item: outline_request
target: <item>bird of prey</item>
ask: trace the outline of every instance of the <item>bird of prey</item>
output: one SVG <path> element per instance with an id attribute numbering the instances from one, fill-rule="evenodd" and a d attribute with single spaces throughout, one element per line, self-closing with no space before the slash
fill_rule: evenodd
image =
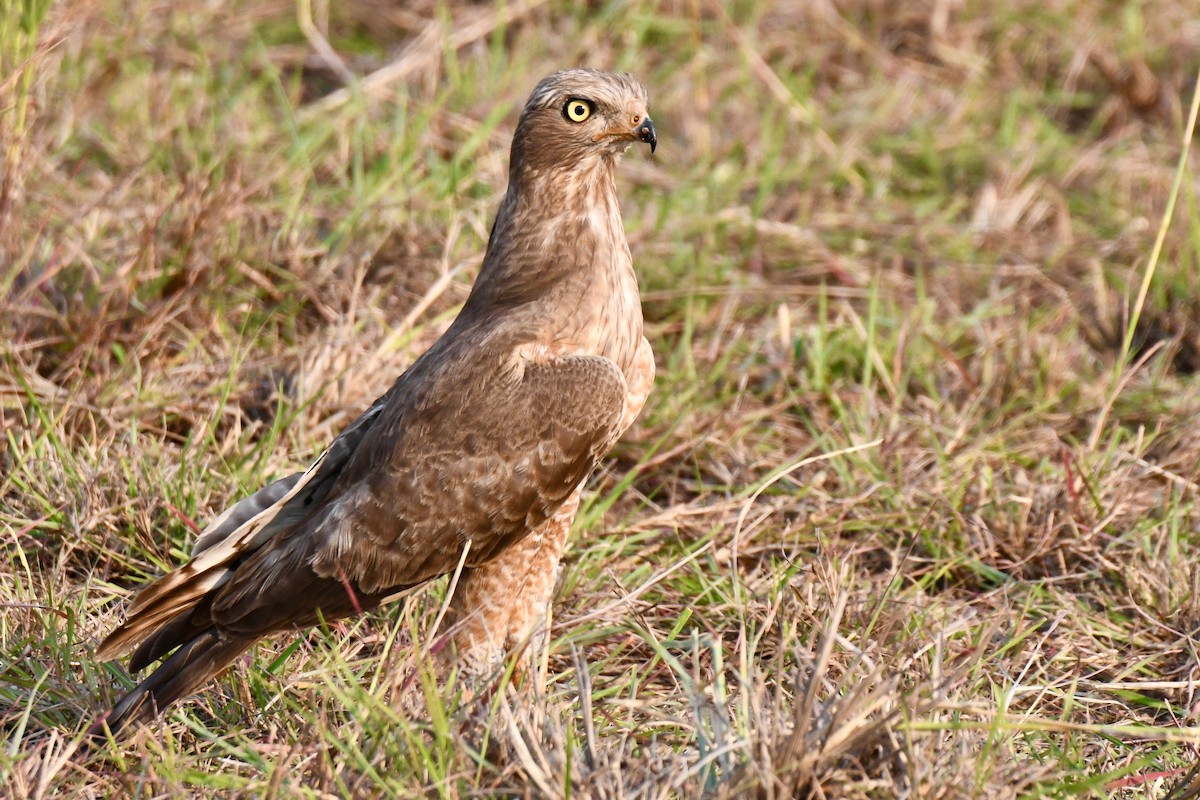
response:
<path id="1" fill-rule="evenodd" d="M 520 116 L 511 147 L 508 187 L 495 218 L 479 275 L 460 313 L 445 333 L 306 469 L 270 484 L 221 513 L 198 537 L 189 561 L 143 589 L 129 605 L 126 621 L 99 645 L 97 658 L 110 661 L 132 649 L 131 671 L 165 660 L 94 725 L 96 733 L 151 719 L 174 701 L 191 694 L 262 637 L 357 614 L 402 591 L 463 567 L 452 603 L 455 657 L 466 667 L 492 664 L 535 632 L 546 611 L 565 541 L 588 476 L 641 411 L 654 379 L 653 353 L 645 337 L 637 283 L 618 205 L 615 170 L 620 155 L 635 141 L 657 146 L 644 86 L 629 75 L 574 68 L 547 76 L 535 87 Z"/>

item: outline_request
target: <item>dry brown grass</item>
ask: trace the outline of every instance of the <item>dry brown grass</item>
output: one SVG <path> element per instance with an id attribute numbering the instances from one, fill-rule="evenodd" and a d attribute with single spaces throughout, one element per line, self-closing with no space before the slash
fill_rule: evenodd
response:
<path id="1" fill-rule="evenodd" d="M 569 10 L 555 4 L 317 3 L 309 37 L 293 2 L 66 3 L 49 8 L 24 0 L 6 7 L 0 34 L 0 429 L 0 780 L 9 797 L 137 795 L 723 797 L 1198 797 L 1198 568 L 1200 221 L 1194 153 L 1175 169 L 1200 65 L 1200 23 L 1189 1 L 1105 5 L 1084 0 L 764 3 L 626 2 Z M 268 642 L 201 696 L 126 742 L 83 754 L 80 734 L 128 679 L 90 654 L 139 583 L 183 559 L 194 526 L 255 485 L 305 463 L 445 328 L 473 278 L 501 186 L 516 107 L 540 75 L 573 63 L 628 69 L 648 84 L 663 145 L 655 159 L 624 163 L 625 213 L 661 377 L 644 416 L 595 482 L 557 593 L 553 637 L 532 686 L 437 687 L 421 676 L 443 585 L 394 610 L 300 639 Z M 1144 303 L 1135 301 L 1177 174 L 1183 187 Z M 367 78 L 364 95 L 342 91 L 345 72 Z"/>

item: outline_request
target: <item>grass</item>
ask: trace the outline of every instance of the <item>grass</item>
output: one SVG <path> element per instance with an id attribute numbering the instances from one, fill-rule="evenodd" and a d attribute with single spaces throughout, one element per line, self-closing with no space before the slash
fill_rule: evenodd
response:
<path id="1" fill-rule="evenodd" d="M 493 8 L 462 3 L 129 3 L 16 1 L 0 21 L 0 522 L 0 793 L 9 796 L 353 796 L 1191 798 L 1200 796 L 1197 632 L 1200 628 L 1200 437 L 1196 437 L 1200 244 L 1193 100 L 1200 71 L 1200 30 L 1189 2 L 1100 4 L 1077 0 L 895 4 L 850 0 L 834 4 L 609 2 L 576 9 L 532 1 Z M 428 663 L 445 582 L 365 619 L 259 645 L 221 680 L 129 740 L 81 752 L 82 731 L 131 681 L 120 665 L 96 663 L 91 653 L 139 584 L 184 559 L 196 526 L 257 485 L 304 465 L 443 331 L 469 289 L 506 174 L 508 140 L 519 105 L 541 75 L 575 63 L 630 70 L 648 85 L 661 148 L 625 159 L 619 184 L 660 374 L 645 413 L 595 478 L 556 592 L 552 635 L 532 680 L 515 691 L 504 674 L 487 688 L 434 681 Z M 318 56 L 324 38 L 343 66 Z"/>

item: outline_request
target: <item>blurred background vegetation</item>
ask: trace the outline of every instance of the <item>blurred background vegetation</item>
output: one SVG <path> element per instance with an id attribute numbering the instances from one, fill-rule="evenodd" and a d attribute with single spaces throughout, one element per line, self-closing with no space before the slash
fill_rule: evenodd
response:
<path id="1" fill-rule="evenodd" d="M 1200 61 L 1200 17 L 1193 1 L 919 0 L 513 2 L 322 0 L 11 0 L 0 22 L 0 700 L 0 783 L 9 797 L 242 793 L 254 796 L 332 796 L 1198 797 L 1200 574 L 1198 560 L 1200 225 L 1195 154 L 1185 152 Z M 445 329 L 472 282 L 506 175 L 508 142 L 519 108 L 540 76 L 569 65 L 630 71 L 648 85 L 660 148 L 625 158 L 618 183 L 660 376 L 646 412 L 596 480 L 557 593 L 553 635 L 536 680 L 518 692 L 429 686 L 419 713 L 398 700 L 421 672 L 444 585 L 353 625 L 265 644 L 217 685 L 129 742 L 84 755 L 78 735 L 129 680 L 118 665 L 97 665 L 90 653 L 138 584 L 184 559 L 196 526 L 258 484 L 304 465 Z"/>

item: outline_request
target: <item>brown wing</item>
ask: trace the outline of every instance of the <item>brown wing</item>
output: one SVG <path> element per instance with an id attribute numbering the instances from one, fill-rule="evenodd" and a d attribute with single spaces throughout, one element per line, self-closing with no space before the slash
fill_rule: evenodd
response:
<path id="1" fill-rule="evenodd" d="M 157 641 L 141 649 L 133 661 L 143 664 L 160 656 L 178 642 L 177 629 L 189 630 L 206 626 L 205 611 L 210 593 L 229 580 L 240 563 L 285 531 L 298 526 L 319 507 L 341 475 L 352 453 L 360 446 L 388 401 L 390 393 L 384 395 L 337 437 L 308 470 L 279 479 L 236 504 L 217 517 L 196 540 L 191 561 L 144 588 L 129 606 L 126 621 L 108 636 L 97 649 L 97 658 L 112 659 L 154 634 Z"/>
<path id="2" fill-rule="evenodd" d="M 214 624 L 241 636 L 311 623 L 311 593 L 342 579 L 374 598 L 454 570 L 468 541 L 468 564 L 480 564 L 548 518 L 566 500 L 615 441 L 625 406 L 626 383 L 613 361 L 598 356 L 573 356 L 524 364 L 524 368 L 483 380 L 449 394 L 436 391 L 439 379 L 401 414 L 385 414 L 348 464 L 328 500 L 305 524 L 296 526 L 243 562 L 214 596 L 210 613 Z"/>
<path id="3" fill-rule="evenodd" d="M 311 512 L 313 506 L 323 500 L 353 453 L 363 441 L 386 404 L 388 397 L 386 393 L 344 430 L 308 470 L 295 473 L 265 486 L 229 508 L 212 521 L 193 544 L 192 558 L 235 535 L 237 531 L 256 519 L 271 518 L 262 524 L 260 538 L 265 541 L 280 529 L 293 525 Z"/>

